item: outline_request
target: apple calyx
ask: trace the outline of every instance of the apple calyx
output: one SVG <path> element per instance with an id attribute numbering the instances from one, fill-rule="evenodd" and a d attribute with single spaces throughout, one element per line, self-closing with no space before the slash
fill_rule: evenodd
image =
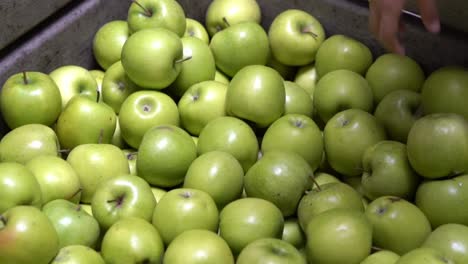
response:
<path id="1" fill-rule="evenodd" d="M 144 14 L 148 17 L 150 17 L 154 14 L 151 12 L 152 11 L 146 8 L 141 4 L 137 1 L 135 0 L 131 1 L 141 8 L 144 12 Z"/>
<path id="2" fill-rule="evenodd" d="M 132 153 L 128 153 L 126 156 L 127 160 L 134 160 L 137 156 L 138 152 L 130 152 Z"/>
<path id="3" fill-rule="evenodd" d="M 125 197 L 125 195 L 122 195 L 118 197 L 115 199 L 106 201 L 109 203 L 115 203 L 115 207 L 120 207 L 123 203 L 123 201 Z"/>
<path id="4" fill-rule="evenodd" d="M 183 198 L 187 199 L 192 197 L 193 195 L 193 193 L 189 191 L 185 191 L 179 194 L 182 198 Z"/>
<path id="5" fill-rule="evenodd" d="M 192 56 L 190 56 L 177 60 L 174 62 L 175 64 L 184 62 L 185 61 L 192 59 Z"/>
<path id="6" fill-rule="evenodd" d="M 304 34 L 309 34 L 315 39 L 319 38 L 317 34 L 313 32 L 309 26 L 304 25 L 300 27 L 300 32 Z"/>
<path id="7" fill-rule="evenodd" d="M 26 71 L 24 71 L 22 72 L 24 84 L 27 85 L 29 84 L 29 80 L 28 80 Z"/>
<path id="8" fill-rule="evenodd" d="M 292 118 L 291 123 L 292 125 L 298 128 L 304 128 L 305 126 L 305 122 L 302 122 L 304 121 L 297 118 L 293 119 Z"/>

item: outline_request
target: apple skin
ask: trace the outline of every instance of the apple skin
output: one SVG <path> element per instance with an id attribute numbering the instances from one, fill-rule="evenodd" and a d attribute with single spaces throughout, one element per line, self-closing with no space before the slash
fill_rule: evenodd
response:
<path id="1" fill-rule="evenodd" d="M 214 80 L 218 82 L 224 83 L 224 84 L 228 85 L 230 82 L 230 80 L 228 76 L 227 76 L 223 73 L 217 69 L 216 71 Z"/>
<path id="2" fill-rule="evenodd" d="M 262 16 L 260 7 L 256 0 L 239 0 L 235 1 L 229 0 L 215 0 L 210 3 L 206 11 L 205 20 L 206 29 L 211 37 L 212 36 L 231 25 L 231 26 L 239 23 L 249 21 L 254 22 L 260 24 Z M 224 23 L 228 20 L 228 24 Z"/>
<path id="3" fill-rule="evenodd" d="M 167 193 L 167 191 L 161 188 L 153 187 L 152 186 L 151 190 L 155 198 L 157 203 L 159 203 L 159 202 L 163 196 Z"/>
<path id="4" fill-rule="evenodd" d="M 313 100 L 313 96 L 316 84 L 319 78 L 317 73 L 316 68 L 314 63 L 299 67 L 294 78 L 294 82 L 304 89 L 308 92 L 312 100 Z"/>
<path id="5" fill-rule="evenodd" d="M 404 89 L 391 91 L 382 99 L 375 109 L 374 115 L 377 119 L 384 127 L 389 139 L 398 141 L 406 144 L 408 134 L 415 121 L 421 117 L 421 96 L 419 92 L 412 91 Z"/>
<path id="6" fill-rule="evenodd" d="M 425 114 L 440 113 L 455 113 L 464 116 L 465 119 L 468 119 L 468 111 L 466 108 L 466 101 L 468 97 L 468 70 L 465 68 L 450 66 L 446 66 L 435 71 L 430 75 L 424 83 L 421 93 L 422 106 Z"/>
<path id="7" fill-rule="evenodd" d="M 10 129 L 13 129 L 26 124 L 42 124 L 50 127 L 54 124 L 62 110 L 62 98 L 58 87 L 49 75 L 39 72 L 25 72 L 12 75 L 5 82 L 0 92 L 0 108 L 3 118 Z M 28 114 L 24 114 L 26 110 Z"/>
<path id="8" fill-rule="evenodd" d="M 72 246 L 62 247 L 50 264 L 106 264 L 100 254 L 91 248 L 81 245 L 70 245 Z"/>
<path id="9" fill-rule="evenodd" d="M 424 213 L 430 222 L 433 229 L 445 224 L 454 223 L 462 224 L 468 226 L 468 212 L 465 210 L 460 210 L 460 206 L 468 202 L 468 174 L 465 174 L 448 179 L 434 180 L 428 180 L 421 183 L 418 187 L 416 192 L 415 203 Z"/>
<path id="10" fill-rule="evenodd" d="M 400 257 L 399 255 L 393 252 L 386 250 L 381 250 L 370 255 L 359 264 L 395 264 L 398 260 Z"/>
<path id="11" fill-rule="evenodd" d="M 361 75 L 365 75 L 368 69 L 373 62 L 373 57 L 369 48 L 357 39 L 346 35 L 337 34 L 327 38 L 320 46 L 316 54 L 315 65 L 317 70 L 317 74 L 321 77 L 332 71 L 342 69 L 346 69 L 357 73 Z"/>
<path id="12" fill-rule="evenodd" d="M 463 174 L 468 172 L 468 120 L 460 115 L 452 113 L 437 113 L 424 116 L 416 121 L 409 131 L 407 143 L 407 149 L 409 161 L 414 170 L 419 174 L 428 179 L 435 179 Z"/>
<path id="13" fill-rule="evenodd" d="M 150 223 L 142 219 L 133 217 L 128 217 L 118 221 L 110 227 L 110 228 L 105 234 L 102 241 L 101 254 L 106 263 L 124 264 L 133 263 L 142 263 L 161 264 L 164 252 L 164 245 L 158 230 Z"/>
<path id="14" fill-rule="evenodd" d="M 430 248 L 426 248 L 417 248 L 401 256 L 395 264 L 412 264 L 416 263 L 433 264 L 455 264 L 455 262 L 449 259 L 441 252 L 437 250 Z"/>
<path id="15" fill-rule="evenodd" d="M 373 238 L 374 246 L 395 252 L 400 255 L 402 255 L 416 248 L 420 247 L 432 231 L 429 221 L 421 210 L 413 204 L 401 198 L 393 196 L 383 196 L 374 200 L 367 206 L 365 214 L 372 224 L 373 230 Z"/>
<path id="16" fill-rule="evenodd" d="M 186 18 L 186 29 L 184 34 L 183 37 L 194 37 L 199 39 L 203 41 L 204 43 L 209 44 L 210 40 L 208 33 L 203 25 L 198 20 L 190 18 Z"/>
<path id="17" fill-rule="evenodd" d="M 300 252 L 292 245 L 282 240 L 274 238 L 262 238 L 254 241 L 248 244 L 240 253 L 236 260 L 236 264 L 249 264 L 253 263 L 260 264 L 278 264 L 282 263 L 299 264 L 306 264 L 306 260 L 302 257 Z"/>
<path id="18" fill-rule="evenodd" d="M 164 28 L 173 32 L 180 37 L 182 37 L 186 29 L 186 21 L 185 12 L 181 5 L 177 1 L 171 0 L 137 0 L 141 7 L 135 3 L 132 3 L 129 8 L 127 16 L 128 25 L 131 33 L 133 34 L 138 31 L 150 28 Z M 141 6 L 142 6 L 151 13 L 149 16 Z"/>
<path id="19" fill-rule="evenodd" d="M 324 212 L 312 219 L 306 230 L 307 243 L 306 248 L 308 263 L 341 263 L 358 264 L 370 254 L 372 245 L 372 227 L 369 221 L 363 213 L 355 210 L 338 208 Z M 337 253 L 336 249 L 340 249 Z"/>
<path id="20" fill-rule="evenodd" d="M 114 20 L 106 23 L 100 27 L 94 36 L 93 41 L 93 54 L 96 61 L 101 67 L 102 69 L 106 70 L 112 65 L 121 59 L 121 54 L 122 48 L 124 44 L 130 35 L 129 29 L 127 21 L 123 20 Z"/>
<path id="21" fill-rule="evenodd" d="M 306 238 L 302 228 L 301 227 L 297 218 L 296 217 L 293 217 L 285 219 L 283 231 L 282 236 L 282 240 L 289 243 L 298 249 L 298 250 L 304 248 L 306 240 Z"/>
<path id="22" fill-rule="evenodd" d="M 432 248 L 437 250 L 444 254 L 447 258 L 452 260 L 456 263 L 468 263 L 468 228 L 466 225 L 456 224 L 450 223 L 452 224 L 447 224 L 441 225 L 434 229 L 421 246 L 427 248 Z"/>
<path id="23" fill-rule="evenodd" d="M 224 264 L 234 264 L 235 262 L 233 254 L 225 241 L 214 232 L 206 230 L 189 230 L 176 237 L 173 241 L 167 248 L 164 257 L 164 264 L 183 264 L 192 263 L 215 264 L 223 263 Z"/>
<path id="24" fill-rule="evenodd" d="M 278 14 L 273 20 L 269 28 L 268 34 L 272 53 L 276 60 L 286 65 L 295 66 L 303 66 L 312 63 L 315 59 L 317 51 L 325 38 L 325 34 L 324 29 L 319 21 L 314 17 L 305 11 L 297 9 L 288 9 Z"/>
<path id="25" fill-rule="evenodd" d="M 0 244 L 0 263 L 5 264 L 12 264 L 49 263 L 55 257 L 59 250 L 59 241 L 58 236 L 50 220 L 38 208 L 30 206 L 16 206 L 3 213 L 0 217 Z"/>
<path id="26" fill-rule="evenodd" d="M 312 117 L 314 110 L 313 102 L 312 99 L 307 91 L 294 82 L 288 81 L 284 81 L 285 93 L 285 109 L 284 114 L 302 114 L 307 116 Z"/>

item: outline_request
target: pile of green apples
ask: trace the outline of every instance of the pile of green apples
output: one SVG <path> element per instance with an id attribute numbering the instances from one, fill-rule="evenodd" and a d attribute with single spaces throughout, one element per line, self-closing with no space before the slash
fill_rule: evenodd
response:
<path id="1" fill-rule="evenodd" d="M 21 72 L 9 77 L 0 93 L 0 111 L 9 129 L 0 141 L 0 264 L 116 263 L 293 264 L 300 263 L 323 264 L 467 264 L 468 258 L 468 70 L 452 64 L 428 73 L 409 56 L 391 54 L 373 55 L 367 46 L 351 36 L 337 34 L 328 36 L 318 19 L 303 10 L 285 10 L 277 15 L 267 29 L 262 26 L 262 9 L 255 0 L 213 0 L 205 12 L 205 21 L 188 18 L 176 0 L 137 0 L 129 5 L 127 20 L 115 20 L 102 25 L 96 33 L 92 45 L 98 67 L 90 69 L 75 65 L 63 65 L 50 72 Z"/>

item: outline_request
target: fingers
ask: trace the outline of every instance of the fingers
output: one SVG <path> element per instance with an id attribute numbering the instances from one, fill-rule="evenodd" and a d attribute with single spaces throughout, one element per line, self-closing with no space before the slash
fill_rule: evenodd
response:
<path id="1" fill-rule="evenodd" d="M 418 3 L 423 23 L 428 31 L 434 33 L 438 33 L 440 30 L 440 21 L 438 13 L 437 6 L 435 0 L 418 0 Z"/>

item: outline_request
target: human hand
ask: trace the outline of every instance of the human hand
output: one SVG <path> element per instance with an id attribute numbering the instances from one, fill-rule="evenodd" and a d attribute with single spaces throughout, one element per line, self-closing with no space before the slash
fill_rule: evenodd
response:
<path id="1" fill-rule="evenodd" d="M 369 0 L 370 12 L 369 24 L 371 32 L 383 46 L 388 51 L 400 54 L 405 54 L 405 48 L 400 42 L 398 34 L 405 29 L 400 19 L 402 11 L 405 5 L 406 0 Z M 434 33 L 438 33 L 440 30 L 440 24 L 439 17 L 435 0 L 417 0 L 423 24 L 428 31 Z"/>

